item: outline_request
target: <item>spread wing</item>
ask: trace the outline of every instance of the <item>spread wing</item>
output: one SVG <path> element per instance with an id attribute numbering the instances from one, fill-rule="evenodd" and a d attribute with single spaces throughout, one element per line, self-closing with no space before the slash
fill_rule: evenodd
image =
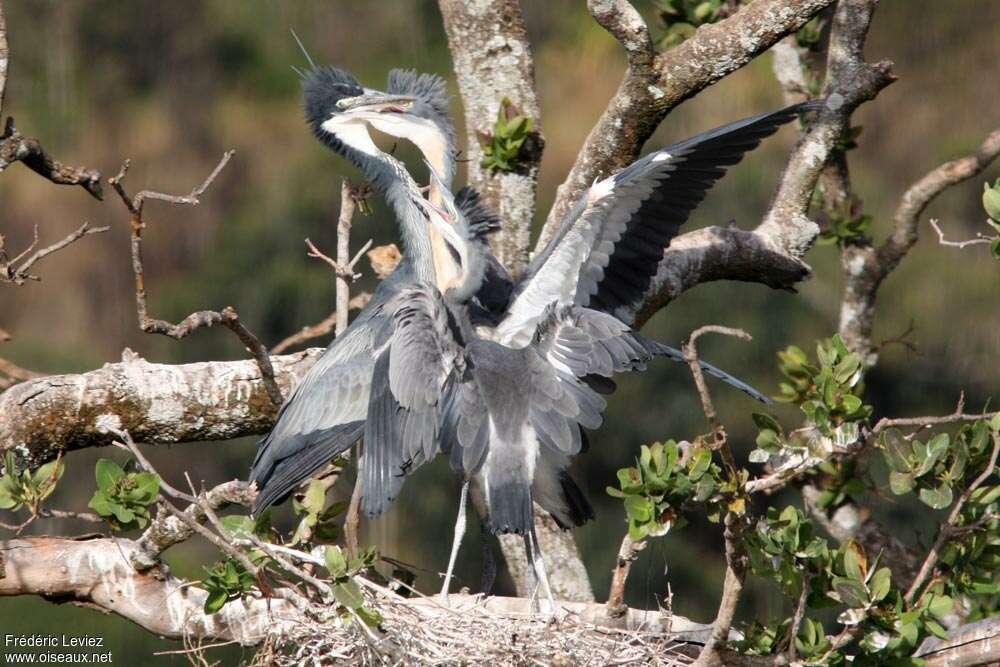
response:
<path id="1" fill-rule="evenodd" d="M 362 510 L 371 517 L 383 512 L 397 495 L 402 483 L 402 475 L 430 460 L 440 451 L 439 428 L 446 387 L 453 374 L 461 372 L 464 362 L 461 349 L 452 334 L 447 307 L 434 285 L 420 283 L 406 288 L 386 307 L 392 314 L 392 333 L 387 343 L 378 353 L 373 369 L 372 388 L 365 431 L 365 448 L 362 463 L 363 495 Z"/>
<path id="2" fill-rule="evenodd" d="M 258 493 L 252 510 L 256 513 L 286 497 L 294 488 L 356 442 L 361 433 L 366 413 L 374 362 L 372 351 L 379 337 L 387 333 L 389 323 L 377 303 L 363 316 L 358 318 L 340 337 L 336 338 L 294 389 L 282 407 L 272 430 L 259 444 L 249 478 L 257 484 Z"/>
<path id="3" fill-rule="evenodd" d="M 733 165 L 768 136 L 803 112 L 819 108 L 823 102 L 811 102 L 731 123 L 647 155 L 610 177 L 594 183 L 581 197 L 543 251 L 532 262 L 518 286 L 508 316 L 499 327 L 502 343 L 526 344 L 549 303 L 586 306 L 615 314 L 630 323 L 638 303 L 645 295 L 668 244 L 709 189 Z"/>

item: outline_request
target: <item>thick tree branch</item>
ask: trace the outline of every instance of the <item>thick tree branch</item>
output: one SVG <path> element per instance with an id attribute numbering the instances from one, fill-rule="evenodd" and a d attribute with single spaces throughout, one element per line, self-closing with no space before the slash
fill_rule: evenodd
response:
<path id="1" fill-rule="evenodd" d="M 951 667 L 957 665 L 967 666 L 994 665 L 1000 660 L 1000 618 L 994 617 L 961 626 L 950 631 L 946 639 L 931 637 L 924 641 L 914 656 L 923 659 L 928 667 Z"/>
<path id="2" fill-rule="evenodd" d="M 129 539 L 97 538 L 72 539 L 55 537 L 31 537 L 0 542 L 0 596 L 37 595 L 54 602 L 68 602 L 118 614 L 157 635 L 173 639 L 191 637 L 238 642 L 245 645 L 255 645 L 271 633 L 278 632 L 302 616 L 287 600 L 251 598 L 226 605 L 220 612 L 209 616 L 202 610 L 208 592 L 171 576 L 165 567 L 159 566 L 140 573 L 133 566 L 133 561 L 144 557 L 137 543 Z"/>
<path id="3" fill-rule="evenodd" d="M 270 399 L 255 361 L 207 362 L 179 365 L 152 364 L 126 349 L 121 363 L 107 364 L 99 369 L 78 375 L 54 375 L 21 383 L 0 394 L 0 450 L 13 448 L 32 467 L 55 457 L 58 453 L 86 447 L 111 445 L 114 437 L 98 431 L 97 422 L 100 415 L 117 414 L 136 441 L 152 444 L 225 440 L 238 437 L 266 433 L 273 424 L 278 408 Z M 286 392 L 311 366 L 322 350 L 312 349 L 303 352 L 271 358 L 276 382 Z"/>
<path id="4" fill-rule="evenodd" d="M 461 0 L 439 0 L 439 7 L 442 14 L 463 103 L 467 138 L 469 180 L 504 222 L 503 229 L 490 240 L 497 257 L 512 272 L 518 272 L 527 261 L 531 222 L 534 214 L 538 169 L 544 144 L 540 127 L 540 110 L 534 86 L 534 63 L 519 0 L 480 0 L 476 2 Z M 533 131 L 522 149 L 518 169 L 511 172 L 492 171 L 481 166 L 483 154 L 478 138 L 482 134 L 490 135 L 503 98 L 508 99 L 520 113 L 534 120 Z"/>
<path id="5" fill-rule="evenodd" d="M 717 23 L 703 26 L 689 39 L 669 51 L 651 57 L 648 33 L 634 9 L 624 0 L 589 0 L 588 6 L 598 22 L 623 44 L 630 63 L 625 76 L 614 96 L 589 134 L 566 180 L 559 186 L 556 199 L 549 213 L 537 247 L 541 248 L 552 235 L 582 191 L 598 178 L 604 177 L 636 160 L 643 145 L 671 110 L 685 100 L 745 65 L 786 35 L 797 30 L 819 11 L 832 4 L 835 0 L 756 0 L 745 5 L 732 16 Z"/>

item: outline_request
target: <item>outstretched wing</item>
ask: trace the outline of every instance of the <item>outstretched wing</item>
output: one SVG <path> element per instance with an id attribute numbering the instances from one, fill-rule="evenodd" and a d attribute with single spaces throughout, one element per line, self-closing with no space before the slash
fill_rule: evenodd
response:
<path id="1" fill-rule="evenodd" d="M 463 360 L 460 347 L 452 335 L 447 308 L 434 285 L 419 283 L 403 289 L 386 308 L 392 313 L 392 333 L 386 345 L 377 354 L 365 432 L 365 448 L 362 463 L 363 495 L 362 508 L 370 517 L 383 512 L 397 495 L 402 482 L 402 475 L 430 460 L 440 451 L 439 428 L 446 385 L 453 374 L 461 371 Z"/>
<path id="2" fill-rule="evenodd" d="M 581 197 L 543 251 L 532 262 L 518 286 L 508 317 L 498 327 L 502 343 L 526 344 L 549 303 L 586 306 L 616 314 L 628 324 L 651 282 L 671 240 L 707 191 L 742 156 L 799 114 L 821 107 L 822 102 L 811 102 L 738 121 L 649 154 L 616 174 L 593 184 Z"/>
<path id="3" fill-rule="evenodd" d="M 284 499 L 294 488 L 356 442 L 361 433 L 366 413 L 374 360 L 371 352 L 388 323 L 377 303 L 372 303 L 370 308 L 331 344 L 292 392 L 282 407 L 270 433 L 260 441 L 249 477 L 257 486 L 258 492 L 253 509 L 256 514 L 269 506 Z"/>

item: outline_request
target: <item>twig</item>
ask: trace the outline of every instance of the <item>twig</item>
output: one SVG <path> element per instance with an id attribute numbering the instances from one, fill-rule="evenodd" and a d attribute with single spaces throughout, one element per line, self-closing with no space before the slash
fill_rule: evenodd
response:
<path id="1" fill-rule="evenodd" d="M 752 340 L 751 336 L 744 330 L 715 325 L 707 325 L 699 328 L 693 332 L 683 346 L 684 357 L 691 371 L 702 405 L 702 409 L 712 428 L 715 441 L 713 449 L 719 450 L 724 461 L 731 471 L 735 471 L 737 467 L 733 456 L 726 442 L 726 433 L 718 418 L 708 390 L 700 364 L 696 348 L 696 340 L 705 333 L 714 333 L 736 337 L 746 341 Z"/>
<path id="2" fill-rule="evenodd" d="M 929 223 L 937 233 L 940 245 L 959 248 L 963 248 L 977 244 L 990 244 L 998 237 L 992 236 L 992 237 L 981 233 L 977 233 L 976 238 L 970 239 L 963 241 L 949 241 L 945 239 L 945 235 L 939 224 L 939 220 L 935 218 L 931 218 Z"/>
<path id="3" fill-rule="evenodd" d="M 802 590 L 796 604 L 788 636 L 789 639 L 787 653 L 788 660 L 790 664 L 794 664 L 797 658 L 797 653 L 795 641 L 800 629 L 802 621 L 805 615 L 810 584 L 809 576 L 803 581 Z"/>
<path id="4" fill-rule="evenodd" d="M 929 551 L 916 576 L 905 594 L 905 599 L 908 605 L 912 605 L 926 580 L 936 567 L 941 551 L 945 544 L 953 535 L 961 514 L 962 509 L 975 490 L 981 486 L 988 478 L 996 472 L 995 468 L 1000 450 L 1000 432 L 994 431 L 992 435 L 993 445 L 988 463 L 984 469 L 964 491 L 955 502 L 946 522 L 941 526 L 937 539 Z"/>
<path id="5" fill-rule="evenodd" d="M 746 557 L 741 538 L 745 517 L 739 513 L 729 510 L 724 517 L 724 536 L 726 560 L 726 567 L 723 591 L 710 637 L 694 663 L 695 667 L 705 667 L 718 664 L 721 659 L 720 651 L 728 640 L 731 627 L 742 590 L 746 572 Z M 718 418 L 702 373 L 696 347 L 697 338 L 706 333 L 715 333 L 732 336 L 745 340 L 752 340 L 751 336 L 743 330 L 709 324 L 694 331 L 682 347 L 683 352 L 690 369 L 701 400 L 704 413 L 712 427 L 715 440 L 714 447 L 720 454 L 732 477 L 736 475 L 736 463 L 726 438 L 725 430 Z"/>
<path id="6" fill-rule="evenodd" d="M 881 418 L 872 429 L 872 433 L 877 434 L 889 427 L 920 427 L 925 428 L 938 425 L 962 422 L 985 420 L 991 420 L 999 412 L 973 413 L 964 413 L 964 392 L 961 392 L 955 410 L 950 415 L 901 418 Z"/>
<path id="7" fill-rule="evenodd" d="M 138 323 L 143 332 L 164 335 L 179 340 L 199 328 L 221 324 L 234 332 L 254 358 L 260 370 L 263 383 L 273 404 L 277 406 L 283 402 L 283 397 L 274 377 L 274 371 L 267 350 L 255 335 L 242 324 L 236 311 L 230 307 L 224 308 L 221 312 L 204 310 L 193 313 L 176 324 L 150 317 L 148 313 L 142 254 L 142 231 L 145 227 L 143 216 L 144 202 L 148 199 L 157 200 L 179 205 L 198 205 L 200 198 L 233 156 L 234 151 L 230 150 L 225 153 L 216 167 L 203 182 L 186 195 L 173 195 L 143 190 L 130 199 L 122 183 L 131 162 L 126 160 L 118 174 L 108 180 L 131 214 L 131 252 L 134 277 Z"/>
<path id="8" fill-rule="evenodd" d="M 49 255 L 61 250 L 85 236 L 106 232 L 111 228 L 106 226 L 102 227 L 91 228 L 87 222 L 61 240 L 51 245 L 36 251 L 19 265 L 14 267 L 25 255 L 36 247 L 39 239 L 37 224 L 34 229 L 34 240 L 28 248 L 13 259 L 8 261 L 4 246 L 4 237 L 0 234 L 0 281 L 17 285 L 23 285 L 27 280 L 40 281 L 41 277 L 29 273 L 28 270 L 38 261 Z"/>
<path id="9" fill-rule="evenodd" d="M 632 564 L 638 556 L 638 552 L 644 549 L 646 545 L 646 540 L 633 541 L 627 533 L 623 539 L 617 555 L 616 564 L 614 569 L 606 606 L 608 617 L 619 618 L 627 614 L 628 608 L 624 601 L 625 587 L 630 570 Z"/>
<path id="10" fill-rule="evenodd" d="M 274 355 L 280 354 L 292 347 L 313 339 L 326 335 L 334 331 L 337 317 L 337 311 L 335 311 L 314 325 L 304 327 L 299 331 L 285 338 L 271 348 L 270 353 Z M 371 293 L 363 292 L 351 298 L 348 306 L 352 310 L 364 308 L 371 299 Z"/>

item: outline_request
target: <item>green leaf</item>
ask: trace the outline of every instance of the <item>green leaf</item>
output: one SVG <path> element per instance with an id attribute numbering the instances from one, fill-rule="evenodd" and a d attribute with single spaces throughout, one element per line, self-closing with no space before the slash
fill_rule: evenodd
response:
<path id="1" fill-rule="evenodd" d="M 1000 221 L 1000 178 L 992 187 L 988 183 L 984 183 L 984 190 L 982 198 L 983 207 L 988 216 L 993 220 Z"/>
<path id="2" fill-rule="evenodd" d="M 941 433 L 932 438 L 927 444 L 927 452 L 929 457 L 936 461 L 940 459 L 942 455 L 946 453 L 948 449 L 950 440 L 948 433 Z"/>
<path id="3" fill-rule="evenodd" d="M 915 485 L 915 476 L 911 473 L 891 471 L 889 477 L 890 488 L 895 495 L 902 495 L 911 492 Z"/>
<path id="4" fill-rule="evenodd" d="M 781 449 L 781 442 L 776 431 L 770 429 L 760 430 L 755 442 L 759 448 L 769 452 L 774 453 Z"/>
<path id="5" fill-rule="evenodd" d="M 135 487 L 133 490 L 134 496 L 138 502 L 147 505 L 155 501 L 159 491 L 160 480 L 158 476 L 149 472 L 141 472 L 130 475 L 135 483 Z"/>
<path id="6" fill-rule="evenodd" d="M 924 627 L 933 634 L 940 639 L 948 639 L 948 632 L 941 624 L 931 619 L 926 619 L 924 622 Z"/>
<path id="7" fill-rule="evenodd" d="M 354 581 L 349 579 L 345 581 L 334 583 L 331 588 L 334 596 L 341 605 L 350 609 L 356 610 L 364 605 L 364 600 L 359 585 Z"/>
<path id="8" fill-rule="evenodd" d="M 339 546 L 327 546 L 324 553 L 327 568 L 331 574 L 337 577 L 344 576 L 347 571 L 347 558 Z"/>
<path id="9" fill-rule="evenodd" d="M 364 607 L 360 607 L 355 610 L 356 613 L 367 626 L 374 627 L 381 625 L 384 619 L 378 611 Z"/>
<path id="10" fill-rule="evenodd" d="M 759 429 L 768 429 L 780 434 L 782 430 L 780 425 L 774 417 L 770 415 L 762 413 L 752 413 L 752 417 L 755 424 Z"/>
<path id="11" fill-rule="evenodd" d="M 867 561 L 862 547 L 856 542 L 852 540 L 844 544 L 843 555 L 844 566 L 846 575 L 851 579 L 860 582 L 865 581 L 867 572 Z"/>
<path id="12" fill-rule="evenodd" d="M 887 568 L 880 568 L 874 574 L 869 583 L 869 587 L 871 594 L 872 602 L 880 602 L 889 593 L 891 586 L 891 571 Z"/>
<path id="13" fill-rule="evenodd" d="M 229 515 L 220 518 L 220 522 L 225 531 L 233 538 L 238 539 L 246 540 L 253 534 L 254 522 L 249 516 L 237 515 Z"/>
<path id="14" fill-rule="evenodd" d="M 106 517 L 112 514 L 111 506 L 107 497 L 102 491 L 96 490 L 88 504 L 88 507 L 92 509 L 100 515 Z"/>
<path id="15" fill-rule="evenodd" d="M 928 610 L 937 618 L 943 620 L 952 613 L 954 605 L 952 600 L 949 596 L 943 595 L 934 595 L 931 599 L 927 606 Z"/>
<path id="16" fill-rule="evenodd" d="M 652 503 L 648 498 L 641 496 L 629 496 L 624 500 L 624 504 L 627 515 L 631 518 L 640 523 L 644 523 L 650 521 L 652 517 Z"/>
<path id="17" fill-rule="evenodd" d="M 868 602 L 868 594 L 864 586 L 860 581 L 839 577 L 833 577 L 832 584 L 834 589 L 840 598 L 841 602 L 851 608 L 859 608 L 867 606 Z"/>
<path id="18" fill-rule="evenodd" d="M 1000 412 L 996 413 L 990 421 L 990 427 L 994 432 L 1000 431 Z"/>
<path id="19" fill-rule="evenodd" d="M 843 384 L 849 381 L 859 368 L 861 364 L 861 360 L 859 355 L 852 352 L 841 360 L 834 369 L 834 377 L 839 383 Z"/>
<path id="20" fill-rule="evenodd" d="M 34 486 L 38 487 L 51 481 L 56 481 L 60 479 L 64 470 L 64 466 L 60 460 L 54 460 L 39 467 L 35 472 L 32 479 Z"/>
<path id="21" fill-rule="evenodd" d="M 698 448 L 693 452 L 690 464 L 690 469 L 688 475 L 689 479 L 694 482 L 698 481 L 710 467 L 712 460 L 712 451 L 707 448 Z"/>
<path id="22" fill-rule="evenodd" d="M 110 492 L 115 483 L 125 475 L 124 470 L 113 460 L 103 458 L 98 460 L 95 466 L 95 476 L 98 488 L 102 491 L 106 492 Z"/>
<path id="23" fill-rule="evenodd" d="M 222 589 L 214 589 L 209 592 L 204 604 L 204 610 L 206 614 L 213 614 L 221 610 L 228 600 L 228 595 L 226 591 Z"/>
<path id="24" fill-rule="evenodd" d="M 936 488 L 924 488 L 920 490 L 919 495 L 921 501 L 934 509 L 942 509 L 947 507 L 952 503 L 953 497 L 953 493 L 951 487 L 945 483 Z"/>
<path id="25" fill-rule="evenodd" d="M 128 524 L 134 521 L 136 517 L 133 511 L 123 505 L 112 502 L 109 504 L 111 511 L 119 522 L 123 524 Z"/>
<path id="26" fill-rule="evenodd" d="M 990 242 L 989 246 L 989 250 L 990 254 L 993 259 L 1000 260 L 1000 237 L 994 237 Z"/>

